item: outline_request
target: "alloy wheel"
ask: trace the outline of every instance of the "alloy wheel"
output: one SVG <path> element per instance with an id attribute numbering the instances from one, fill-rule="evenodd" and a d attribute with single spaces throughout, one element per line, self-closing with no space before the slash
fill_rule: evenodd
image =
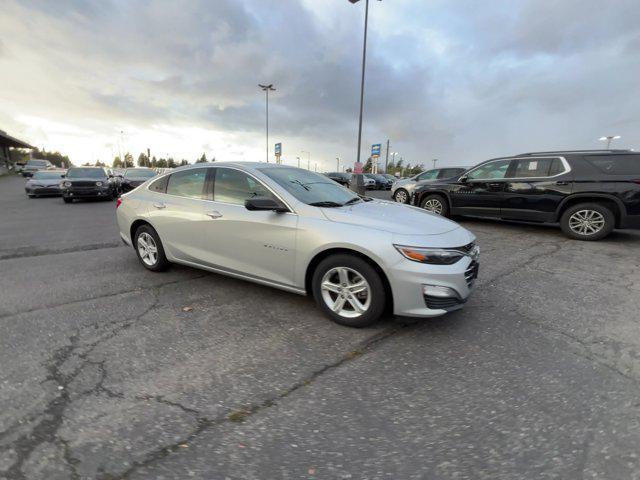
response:
<path id="1" fill-rule="evenodd" d="M 138 236 L 137 243 L 138 252 L 142 261 L 147 265 L 151 266 L 155 265 L 158 259 L 158 251 L 156 243 L 152 236 L 145 232 L 143 232 Z"/>
<path id="2" fill-rule="evenodd" d="M 367 311 L 371 303 L 371 289 L 369 284 L 363 276 L 355 270 L 347 267 L 336 267 L 329 270 L 324 274 L 320 285 L 323 300 L 328 307 L 334 312 L 339 315 L 346 318 L 355 318 L 360 316 Z"/>
<path id="3" fill-rule="evenodd" d="M 423 206 L 423 208 L 430 212 L 435 213 L 439 215 L 441 215 L 443 211 L 443 206 L 441 201 L 435 198 L 427 199 Z"/>
<path id="4" fill-rule="evenodd" d="M 605 225 L 605 218 L 601 213 L 595 210 L 584 209 L 573 213 L 569 219 L 569 228 L 578 235 L 588 236 L 593 235 L 601 231 Z"/>
<path id="5" fill-rule="evenodd" d="M 406 203 L 407 201 L 407 192 L 403 190 L 400 190 L 395 193 L 395 201 L 401 203 Z"/>

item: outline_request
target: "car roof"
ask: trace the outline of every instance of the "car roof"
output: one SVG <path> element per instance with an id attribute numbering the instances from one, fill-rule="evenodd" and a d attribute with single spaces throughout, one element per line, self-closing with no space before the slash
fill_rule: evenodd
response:
<path id="1" fill-rule="evenodd" d="M 592 150 L 568 150 L 550 151 L 534 152 L 524 153 L 516 155 L 516 157 L 533 156 L 549 155 L 572 154 L 586 155 L 619 154 L 635 154 L 639 153 L 632 150 L 626 149 L 596 149 Z"/>

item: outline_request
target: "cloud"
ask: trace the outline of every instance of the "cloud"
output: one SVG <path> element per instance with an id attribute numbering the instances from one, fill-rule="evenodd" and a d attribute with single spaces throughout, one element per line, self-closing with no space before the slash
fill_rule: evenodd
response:
<path id="1" fill-rule="evenodd" d="M 56 124 L 75 125 L 88 137 L 83 139 L 56 131 L 37 134 L 78 161 L 97 155 L 108 158 L 121 130 L 127 131 L 127 148 L 137 152 L 155 142 L 174 157 L 194 159 L 209 147 L 219 159 L 262 158 L 264 151 L 264 97 L 257 83 L 274 83 L 277 89 L 270 98 L 271 143 L 283 141 L 286 160 L 293 163 L 300 150 L 311 151 L 315 159 L 329 169 L 338 155 L 348 162 L 354 159 L 358 111 L 363 5 L 339 0 L 320 2 L 309 0 L 72 1 L 47 2 L 8 0 L 0 20 L 0 70 L 0 89 L 6 97 L 0 105 L 1 128 L 20 135 L 34 131 L 28 118 L 47 119 L 38 128 Z M 622 134 L 622 146 L 639 146 L 637 80 L 640 76 L 640 12 L 634 0 L 619 0 L 605 9 L 595 0 L 479 2 L 473 0 L 421 2 L 400 0 L 371 3 L 363 150 L 388 138 L 408 162 L 428 164 L 433 157 L 445 164 L 468 164 L 493 156 L 539 149 L 597 147 L 597 138 L 608 133 Z"/>

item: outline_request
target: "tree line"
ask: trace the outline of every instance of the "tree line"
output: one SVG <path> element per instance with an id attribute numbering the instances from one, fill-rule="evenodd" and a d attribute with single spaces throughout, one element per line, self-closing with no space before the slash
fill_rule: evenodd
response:
<path id="1" fill-rule="evenodd" d="M 134 161 L 134 158 L 132 154 L 127 152 L 122 159 L 119 155 L 115 156 L 111 164 L 111 168 L 133 168 L 134 166 L 152 168 L 174 168 L 182 166 L 189 165 L 189 161 L 185 159 L 177 160 L 171 157 L 165 158 L 156 158 L 156 156 L 150 156 L 149 150 L 146 152 L 141 152 L 138 156 L 137 161 Z M 208 160 L 207 155 L 203 153 L 202 156 L 195 160 L 195 163 L 215 162 L 215 156 Z M 107 166 L 106 164 L 98 160 L 94 163 L 88 162 L 82 165 L 89 166 Z"/>

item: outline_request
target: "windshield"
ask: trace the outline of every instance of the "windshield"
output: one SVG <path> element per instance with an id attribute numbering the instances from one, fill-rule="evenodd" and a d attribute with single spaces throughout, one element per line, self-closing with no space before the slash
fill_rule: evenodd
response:
<path id="1" fill-rule="evenodd" d="M 152 170 L 142 169 L 127 169 L 124 175 L 125 178 L 150 178 L 156 176 L 156 172 Z"/>
<path id="2" fill-rule="evenodd" d="M 43 160 L 29 160 L 27 163 L 27 165 L 32 166 L 45 166 L 47 165 L 47 161 Z"/>
<path id="3" fill-rule="evenodd" d="M 326 207 L 335 207 L 359 201 L 359 196 L 323 175 L 292 167 L 286 167 L 284 168 L 268 168 L 260 169 L 261 172 L 272 179 L 299 200 L 310 205 Z"/>
<path id="4" fill-rule="evenodd" d="M 35 179 L 60 179 L 64 173 L 65 172 L 59 171 L 41 171 L 34 173 L 34 174 L 32 178 Z"/>
<path id="5" fill-rule="evenodd" d="M 104 170 L 100 168 L 73 168 L 68 170 L 67 174 L 67 178 L 105 178 L 106 174 Z"/>

